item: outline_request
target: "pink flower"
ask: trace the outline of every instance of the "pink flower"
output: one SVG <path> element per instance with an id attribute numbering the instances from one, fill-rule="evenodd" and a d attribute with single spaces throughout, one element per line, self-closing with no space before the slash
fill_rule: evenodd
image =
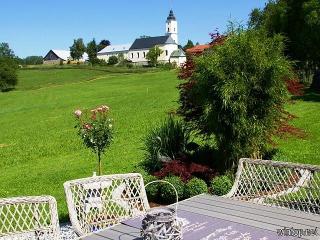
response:
<path id="1" fill-rule="evenodd" d="M 82 112 L 81 110 L 77 110 L 73 113 L 79 118 L 81 116 Z"/>
<path id="2" fill-rule="evenodd" d="M 92 126 L 89 124 L 85 124 L 84 127 L 85 129 L 90 130 L 92 129 Z"/>
<path id="3" fill-rule="evenodd" d="M 102 105 L 101 108 L 105 111 L 109 111 L 109 107 L 105 105 Z"/>

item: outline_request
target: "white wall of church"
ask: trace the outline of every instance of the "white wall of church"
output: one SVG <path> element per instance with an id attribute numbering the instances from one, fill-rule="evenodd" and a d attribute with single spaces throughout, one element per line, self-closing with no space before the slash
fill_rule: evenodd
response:
<path id="1" fill-rule="evenodd" d="M 124 55 L 124 59 L 128 59 L 128 52 L 126 51 L 127 52 L 122 52 L 106 53 L 97 55 L 98 60 L 99 59 L 102 59 L 106 61 L 107 63 L 109 59 L 112 56 L 117 56 L 118 58 L 119 54 L 123 53 L 122 54 Z"/>
<path id="2" fill-rule="evenodd" d="M 140 64 L 146 64 L 148 63 L 148 59 L 147 61 L 146 56 L 149 51 L 149 49 L 141 49 L 137 50 L 130 50 L 128 54 L 128 60 L 130 60 L 135 63 Z M 159 46 L 163 51 L 163 52 L 158 59 L 159 62 L 169 62 L 172 52 L 178 49 L 178 45 L 174 44 L 167 44 L 165 45 Z"/>

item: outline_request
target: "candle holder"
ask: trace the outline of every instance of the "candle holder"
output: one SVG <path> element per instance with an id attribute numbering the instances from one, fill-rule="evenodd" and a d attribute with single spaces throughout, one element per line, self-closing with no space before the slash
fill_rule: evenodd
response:
<path id="1" fill-rule="evenodd" d="M 170 183 L 166 181 L 162 180 L 156 180 L 158 181 L 153 181 L 149 183 L 145 186 L 146 188 L 149 184 L 156 183 L 160 183 L 158 182 L 165 183 L 171 185 L 175 192 L 176 196 L 176 200 L 175 209 L 167 208 L 158 208 L 148 211 L 146 215 L 142 221 L 141 231 L 141 235 L 143 239 L 148 240 L 182 240 L 182 222 L 177 219 L 178 195 L 176 190 L 174 186 Z"/>

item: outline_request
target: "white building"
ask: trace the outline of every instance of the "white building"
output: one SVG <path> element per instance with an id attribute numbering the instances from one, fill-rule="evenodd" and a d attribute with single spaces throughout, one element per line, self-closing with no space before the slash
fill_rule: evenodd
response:
<path id="1" fill-rule="evenodd" d="M 129 50 L 128 56 L 128 60 L 130 60 L 135 63 L 144 65 L 148 64 L 148 60 L 146 58 L 147 53 L 148 53 L 150 48 L 157 46 L 164 52 L 159 56 L 158 61 L 162 63 L 174 62 L 179 65 L 185 62 L 186 58 L 185 54 L 182 49 L 179 49 L 178 40 L 178 26 L 176 18 L 172 10 L 171 10 L 167 18 L 166 23 L 166 33 L 164 36 L 150 37 L 136 39 L 132 45 Z"/>
<path id="2" fill-rule="evenodd" d="M 150 37 L 139 38 L 135 40 L 131 46 L 127 44 L 125 45 L 119 45 L 109 46 L 98 52 L 98 58 L 108 60 L 110 56 L 115 55 L 124 54 L 124 58 L 131 61 L 136 64 L 147 65 L 148 63 L 146 56 L 149 51 L 149 49 L 155 46 L 159 46 L 160 49 L 164 52 L 159 56 L 158 61 L 162 63 L 176 63 L 178 66 L 186 61 L 186 56 L 183 50 L 179 49 L 178 40 L 178 27 L 177 20 L 172 10 L 171 10 L 167 18 L 166 23 L 166 32 L 164 36 Z"/>
<path id="3" fill-rule="evenodd" d="M 123 45 L 111 45 L 106 47 L 97 53 L 97 57 L 106 61 L 107 63 L 108 61 L 110 56 L 116 56 L 123 55 L 123 56 L 126 60 L 128 56 L 129 49 L 131 46 L 131 44 L 125 44 Z"/>

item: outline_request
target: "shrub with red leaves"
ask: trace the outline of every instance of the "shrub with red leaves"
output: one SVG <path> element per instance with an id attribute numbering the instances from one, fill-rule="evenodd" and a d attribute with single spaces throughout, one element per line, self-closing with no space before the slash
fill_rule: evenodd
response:
<path id="1" fill-rule="evenodd" d="M 190 162 L 185 162 L 178 160 L 174 160 L 164 164 L 163 168 L 159 171 L 153 174 L 159 178 L 163 178 L 167 176 L 172 175 L 180 177 L 182 181 L 186 182 L 192 178 L 193 176 L 200 177 L 206 181 L 210 181 L 213 177 L 217 175 L 217 173 L 212 169 L 207 166 Z"/>
<path id="2" fill-rule="evenodd" d="M 298 79 L 287 79 L 286 81 L 286 85 L 289 92 L 293 95 L 298 96 L 302 96 L 303 94 L 304 85 L 301 83 L 300 83 Z"/>

